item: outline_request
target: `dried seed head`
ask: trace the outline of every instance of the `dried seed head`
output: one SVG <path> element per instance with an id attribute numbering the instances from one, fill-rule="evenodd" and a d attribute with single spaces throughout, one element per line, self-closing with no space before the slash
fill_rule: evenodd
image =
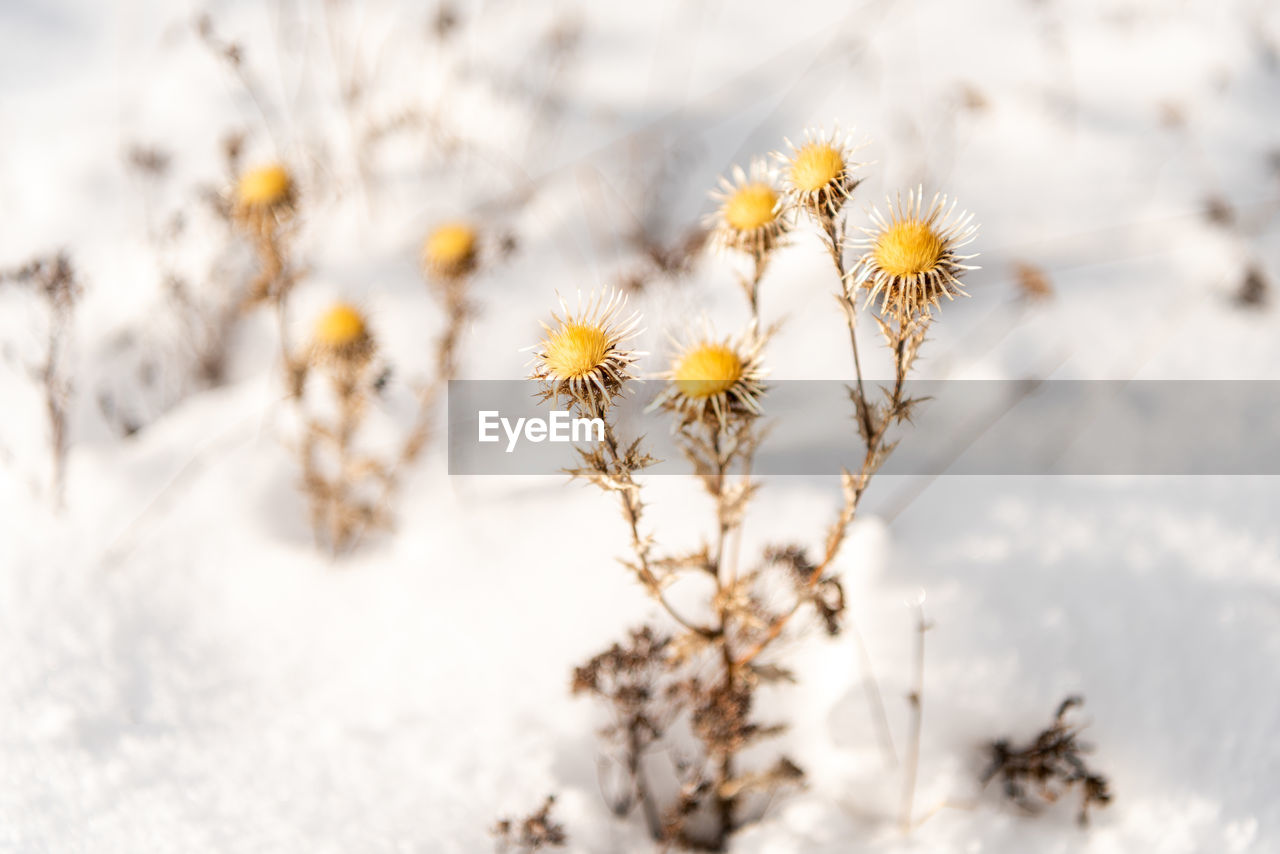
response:
<path id="1" fill-rule="evenodd" d="M 374 346 L 365 319 L 358 309 L 346 303 L 337 303 L 319 317 L 315 327 L 313 342 L 315 353 L 328 361 L 354 362 L 364 362 L 373 354 Z"/>
<path id="2" fill-rule="evenodd" d="M 445 280 L 458 279 L 472 272 L 476 266 L 478 254 L 478 239 L 475 229 L 465 223 L 453 222 L 439 226 L 427 236 L 422 248 L 422 263 L 429 274 Z"/>
<path id="3" fill-rule="evenodd" d="M 753 160 L 747 173 L 739 167 L 734 167 L 732 181 L 722 178 L 718 191 L 712 193 L 712 198 L 719 203 L 718 209 L 707 224 L 714 228 L 717 245 L 738 249 L 761 257 L 777 246 L 788 227 L 785 215 L 785 205 L 774 176 L 763 161 Z"/>
<path id="4" fill-rule="evenodd" d="M 785 139 L 790 154 L 774 153 L 783 165 L 787 189 L 793 203 L 822 219 L 834 218 L 860 182 L 852 173 L 860 165 L 851 159 L 854 148 L 851 134 L 841 135 L 837 127 L 830 133 L 818 130 L 806 130 L 803 143 L 798 146 Z"/>
<path id="5" fill-rule="evenodd" d="M 290 207 L 294 201 L 295 189 L 293 181 L 288 171 L 281 164 L 269 164 L 248 171 L 242 174 L 237 184 L 235 195 L 236 209 L 244 214 L 253 211 L 268 211 L 277 212 Z"/>
<path id="6" fill-rule="evenodd" d="M 928 317 L 943 297 L 951 300 L 956 295 L 966 295 L 959 280 L 964 271 L 976 268 L 963 264 L 977 255 L 958 255 L 956 250 L 972 241 L 977 231 L 970 214 L 962 213 L 953 219 L 955 201 L 948 206 L 946 196 L 936 195 L 926 211 L 922 203 L 923 188 L 908 193 L 905 204 L 900 196 L 891 203 L 888 218 L 875 209 L 871 215 L 875 228 L 861 228 L 866 237 L 854 243 L 863 251 L 852 274 L 852 285 L 868 291 L 867 303 L 880 299 L 879 312 L 905 327 Z"/>
<path id="7" fill-rule="evenodd" d="M 607 290 L 588 298 L 585 306 L 580 295 L 577 310 L 570 312 L 562 298 L 561 305 L 563 316 L 552 314 L 553 325 L 542 324 L 546 334 L 534 348 L 531 378 L 541 383 L 544 397 L 559 399 L 565 395 L 584 412 L 593 416 L 606 413 L 622 390 L 623 383 L 631 377 L 630 369 L 639 354 L 623 349 L 623 343 L 635 334 L 640 315 L 621 316 L 627 300 L 620 292 Z"/>
<path id="8" fill-rule="evenodd" d="M 758 399 L 763 392 L 760 354 L 765 342 L 752 326 L 738 342 L 728 338 L 716 339 L 708 327 L 690 338 L 673 359 L 670 369 L 661 375 L 670 384 L 655 402 L 655 406 L 678 414 L 681 425 L 704 419 L 713 419 L 723 427 L 731 415 L 752 416 L 760 413 Z"/>

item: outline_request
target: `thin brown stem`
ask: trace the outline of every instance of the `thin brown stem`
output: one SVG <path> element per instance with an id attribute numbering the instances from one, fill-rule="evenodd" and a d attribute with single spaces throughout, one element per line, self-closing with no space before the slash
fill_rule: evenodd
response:
<path id="1" fill-rule="evenodd" d="M 888 767 L 897 767 L 898 760 L 892 738 L 887 714 L 878 682 L 875 675 L 871 658 L 863 637 L 854 620 L 849 619 L 848 624 L 853 635 L 859 655 L 860 665 L 864 675 L 864 692 L 872 719 L 875 725 L 882 752 Z"/>
<path id="2" fill-rule="evenodd" d="M 652 567 L 649 543 L 639 530 L 641 506 L 638 496 L 639 488 L 622 456 L 617 438 L 611 423 L 605 418 L 604 444 L 609 453 L 612 473 L 624 485 L 618 492 L 624 518 L 629 527 L 632 551 L 639 567 L 646 587 L 654 598 L 675 621 L 687 629 L 707 638 L 716 637 L 715 630 L 693 623 L 678 612 L 666 597 L 660 586 Z M 600 414 L 587 412 L 588 418 Z"/>
<path id="3" fill-rule="evenodd" d="M 912 830 L 913 806 L 919 761 L 923 711 L 925 634 L 929 627 L 924 613 L 922 596 L 916 605 L 917 624 L 916 631 L 915 678 L 912 690 L 908 695 L 910 714 L 909 737 L 901 804 L 900 825 L 904 835 Z"/>

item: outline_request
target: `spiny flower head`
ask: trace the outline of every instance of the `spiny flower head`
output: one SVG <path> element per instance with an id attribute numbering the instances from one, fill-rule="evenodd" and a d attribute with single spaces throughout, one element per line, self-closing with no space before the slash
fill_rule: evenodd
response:
<path id="1" fill-rule="evenodd" d="M 560 300 L 562 314 L 552 314 L 552 324 L 543 323 L 544 337 L 533 349 L 531 378 L 541 383 L 543 399 L 567 396 L 584 413 L 592 416 L 605 414 L 621 392 L 624 382 L 632 377 L 630 369 L 639 354 L 623 348 L 624 342 L 636 334 L 639 314 L 623 315 L 627 299 L 621 292 L 605 290 L 584 300 L 580 294 L 575 311 L 569 310 L 564 300 Z"/>
<path id="2" fill-rule="evenodd" d="M 919 187 L 914 191 L 909 191 L 904 202 L 901 195 L 889 200 L 889 213 L 886 217 L 877 209 L 870 214 L 875 228 L 860 228 L 866 237 L 854 242 L 863 252 L 853 270 L 853 286 L 866 290 L 868 304 L 880 297 L 879 311 L 905 328 L 920 319 L 927 319 L 942 297 L 953 299 L 955 295 L 966 295 L 958 277 L 968 270 L 977 268 L 963 264 L 977 255 L 958 255 L 957 250 L 974 240 L 977 230 L 972 214 L 953 216 L 957 202 L 936 194 L 927 209 L 923 204 L 923 188 Z"/>
<path id="3" fill-rule="evenodd" d="M 766 339 L 758 334 L 754 325 L 739 339 L 717 338 L 705 323 L 700 331 L 689 336 L 687 342 L 679 347 L 668 371 L 660 375 L 670 383 L 653 405 L 677 413 L 681 425 L 711 418 L 723 428 L 731 416 L 751 417 L 759 413 L 758 397 L 763 393 L 763 372 L 759 359 Z"/>
<path id="4" fill-rule="evenodd" d="M 742 250 L 761 257 L 777 246 L 788 227 L 785 215 L 785 204 L 775 178 L 762 160 L 752 160 L 748 173 L 735 165 L 731 181 L 721 177 L 719 189 L 711 194 L 719 204 L 709 223 L 715 230 L 716 240 L 720 246 Z"/>
<path id="5" fill-rule="evenodd" d="M 841 135 L 837 126 L 831 133 L 813 129 L 806 130 L 802 143 L 798 146 L 785 139 L 789 153 L 775 153 L 775 157 L 781 161 L 787 189 L 793 203 L 821 219 L 834 218 L 860 182 L 852 173 L 860 165 L 852 160 L 853 147 L 852 134 Z"/>
<path id="6" fill-rule="evenodd" d="M 429 273 L 446 280 L 461 278 L 472 271 L 476 266 L 478 238 L 474 227 L 462 222 L 451 222 L 440 225 L 430 233 L 424 242 L 422 250 L 423 265 Z"/>
<path id="7" fill-rule="evenodd" d="M 361 361 L 373 353 L 373 344 L 365 318 L 359 310 L 350 304 L 339 302 L 330 307 L 316 322 L 313 339 L 315 351 L 326 358 L 346 361 Z"/>
<path id="8" fill-rule="evenodd" d="M 284 166 L 279 164 L 269 164 L 246 171 L 240 176 L 236 189 L 236 207 L 242 211 L 279 209 L 290 205 L 294 197 L 294 187 L 292 178 Z"/>

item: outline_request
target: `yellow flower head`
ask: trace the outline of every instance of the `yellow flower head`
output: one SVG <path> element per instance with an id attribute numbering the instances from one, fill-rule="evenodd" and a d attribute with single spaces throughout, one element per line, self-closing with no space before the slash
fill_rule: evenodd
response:
<path id="1" fill-rule="evenodd" d="M 476 232 L 471 226 L 460 222 L 452 222 L 440 226 L 431 232 L 424 243 L 422 253 L 423 263 L 427 270 L 433 274 L 445 279 L 459 278 L 471 272 L 476 265 L 478 240 Z"/>
<path id="2" fill-rule="evenodd" d="M 243 209 L 252 208 L 266 209 L 283 205 L 291 201 L 293 194 L 293 182 L 287 170 L 281 164 L 271 164 L 249 170 L 242 174 L 237 185 L 236 194 L 237 205 Z"/>
<path id="3" fill-rule="evenodd" d="M 364 317 L 359 310 L 347 303 L 336 303 L 320 316 L 316 323 L 314 331 L 314 347 L 318 354 L 342 360 L 361 359 L 372 354 L 372 340 Z"/>
<path id="4" fill-rule="evenodd" d="M 913 219 L 894 222 L 878 235 L 872 253 L 879 268 L 890 275 L 906 276 L 923 274 L 935 268 L 944 250 L 943 238 L 927 223 Z"/>
<path id="5" fill-rule="evenodd" d="M 774 177 L 762 160 L 754 160 L 746 173 L 739 167 L 733 167 L 732 181 L 722 178 L 717 191 L 711 197 L 719 203 L 717 210 L 707 224 L 714 229 L 718 246 L 742 250 L 759 257 L 764 255 L 780 244 L 781 238 L 788 229 L 782 197 L 776 186 Z"/>
<path id="6" fill-rule="evenodd" d="M 672 360 L 670 369 L 661 376 L 669 382 L 667 388 L 655 401 L 654 406 L 677 414 L 678 424 L 685 425 L 700 421 L 709 421 L 723 428 L 731 417 L 752 417 L 759 413 L 758 397 L 764 392 L 760 354 L 766 339 L 757 334 L 754 324 L 740 340 L 718 339 L 705 325 L 700 333 L 693 335 Z"/>
<path id="7" fill-rule="evenodd" d="M 623 343 L 635 334 L 640 315 L 622 316 L 627 300 L 620 292 L 606 290 L 583 301 L 580 295 L 577 309 L 571 312 L 561 299 L 562 315 L 552 314 L 552 324 L 542 324 L 546 334 L 533 350 L 531 379 L 539 381 L 544 399 L 566 396 L 584 413 L 594 416 L 606 413 L 631 375 L 630 370 L 638 355 L 624 348 Z"/>
<path id="8" fill-rule="evenodd" d="M 600 325 L 574 322 L 568 322 L 548 336 L 545 342 L 543 358 L 548 368 L 560 376 L 570 379 L 578 379 L 588 375 L 604 363 L 609 352 L 611 340 L 607 330 Z"/>
<path id="9" fill-rule="evenodd" d="M 778 199 L 778 193 L 770 186 L 763 183 L 752 183 L 739 188 L 729 198 L 725 203 L 724 212 L 725 219 L 729 226 L 740 231 L 750 231 L 761 227 L 773 221 L 776 216 L 775 209 Z"/>
<path id="10" fill-rule="evenodd" d="M 823 141 L 805 143 L 795 154 L 790 164 L 789 177 L 796 189 L 805 193 L 811 193 L 819 191 L 838 182 L 846 168 L 842 152 L 830 143 Z"/>
<path id="11" fill-rule="evenodd" d="M 828 220 L 834 218 L 860 182 L 852 173 L 860 165 L 852 160 L 853 146 L 851 133 L 841 136 L 838 128 L 829 133 L 812 129 L 806 130 L 803 142 L 798 146 L 785 139 L 790 153 L 776 153 L 775 157 L 781 161 L 789 195 L 793 204 L 819 218 Z"/>
<path id="12" fill-rule="evenodd" d="M 700 400 L 727 392 L 742 378 L 745 365 L 735 350 L 725 344 L 703 343 L 689 349 L 677 360 L 671 372 L 673 380 L 680 394 L 688 398 Z"/>
<path id="13" fill-rule="evenodd" d="M 958 278 L 967 270 L 976 269 L 963 263 L 977 255 L 959 255 L 956 250 L 972 242 L 977 230 L 972 215 L 963 213 L 953 218 L 956 203 L 938 194 L 925 209 L 922 187 L 908 193 L 904 204 L 901 196 L 890 202 L 890 214 L 886 217 L 875 209 L 871 215 L 875 227 L 861 229 L 865 237 L 854 244 L 864 250 L 854 269 L 854 286 L 868 291 L 867 303 L 882 299 L 878 310 L 902 326 L 908 326 L 920 320 L 927 320 L 942 298 L 952 299 L 957 295 L 966 295 Z"/>

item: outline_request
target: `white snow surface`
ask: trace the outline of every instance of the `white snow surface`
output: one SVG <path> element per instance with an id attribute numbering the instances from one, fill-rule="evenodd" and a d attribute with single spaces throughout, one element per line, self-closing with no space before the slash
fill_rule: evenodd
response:
<path id="1" fill-rule="evenodd" d="M 168 263 L 198 281 L 214 264 L 248 270 L 196 198 L 196 187 L 225 185 L 218 142 L 229 129 L 246 128 L 248 163 L 281 157 L 302 175 L 305 221 L 298 248 L 310 268 L 293 311 L 301 335 L 325 301 L 340 295 L 365 307 L 395 374 L 384 419 L 404 419 L 406 386 L 424 374 L 440 312 L 415 267 L 418 242 L 432 223 L 461 216 L 518 238 L 517 252 L 476 279 L 477 313 L 463 334 L 463 378 L 517 378 L 556 295 L 599 286 L 641 262 L 623 240 L 638 219 L 663 214 L 663 237 L 708 213 L 715 176 L 835 118 L 867 140 L 854 223 L 888 191 L 921 183 L 957 196 L 982 222 L 970 299 L 947 305 L 926 349 L 924 376 L 1103 379 L 1280 379 L 1276 309 L 1242 310 L 1230 298 L 1250 265 L 1280 277 L 1280 5 L 1264 1 L 1004 0 L 885 2 L 463 2 L 449 40 L 432 34 L 438 7 L 396 2 L 165 3 L 19 0 L 0 11 L 0 269 L 66 246 L 87 288 L 73 330 L 74 400 L 65 508 L 52 509 L 43 403 L 28 370 L 44 346 L 41 303 L 9 287 L 0 298 L 0 850 L 20 852 L 471 852 L 491 850 L 494 819 L 526 813 L 552 792 L 574 852 L 652 851 L 638 818 L 613 819 L 599 794 L 599 707 L 568 694 L 569 670 L 656 611 L 616 561 L 627 545 L 615 506 L 597 490 L 556 477 L 449 477 L 440 437 L 406 482 L 393 530 L 336 563 L 314 550 L 297 482 L 269 322 L 240 328 L 226 385 L 196 393 L 184 384 L 180 340 L 161 293 L 162 266 L 147 236 L 175 209 L 189 215 Z M 1280 483 L 1269 477 L 1054 477 L 877 479 L 839 565 L 900 745 L 906 736 L 914 600 L 924 591 L 929 615 L 918 813 L 949 803 L 905 837 L 896 825 L 900 776 L 881 765 L 853 637 L 791 636 L 777 655 L 798 671 L 798 685 L 766 689 L 762 711 L 793 726 L 759 753 L 787 752 L 809 780 L 734 838 L 733 852 L 1212 852 L 1280 852 Z M 1027 818 L 976 785 L 984 740 L 1034 735 L 1066 694 L 1084 693 L 1094 764 L 1109 776 L 1117 799 L 1080 830 L 1069 802 Z M 847 379 L 852 369 L 829 266 L 811 233 L 781 253 L 764 284 L 763 313 L 787 323 L 768 351 L 773 377 Z M 646 317 L 641 350 L 666 353 L 666 334 L 699 313 L 730 329 L 744 319 L 732 261 L 707 254 L 687 280 L 655 283 L 633 300 Z M 838 503 L 834 481 L 773 477 L 751 511 L 746 547 L 791 540 L 818 546 Z M 441 130 L 392 135 L 362 176 L 337 84 L 347 66 L 366 69 L 375 119 L 422 104 Z M 692 544 L 712 519 L 696 485 L 678 478 L 653 479 L 649 523 L 663 542 Z M 199 42 L 192 22 L 203 12 L 243 47 L 260 103 Z M 1046 270 L 1057 296 L 1021 314 L 1011 309 L 1017 260 Z M 171 152 L 170 176 L 151 186 L 128 171 L 121 155 L 136 142 Z M 97 405 L 103 390 L 129 406 L 142 429 L 125 438 Z M 1202 213 L 1210 196 L 1236 208 L 1236 227 L 1215 226 Z M 140 386 L 138 362 L 150 360 L 161 380 Z M 549 66 L 556 33 L 574 46 Z"/>

